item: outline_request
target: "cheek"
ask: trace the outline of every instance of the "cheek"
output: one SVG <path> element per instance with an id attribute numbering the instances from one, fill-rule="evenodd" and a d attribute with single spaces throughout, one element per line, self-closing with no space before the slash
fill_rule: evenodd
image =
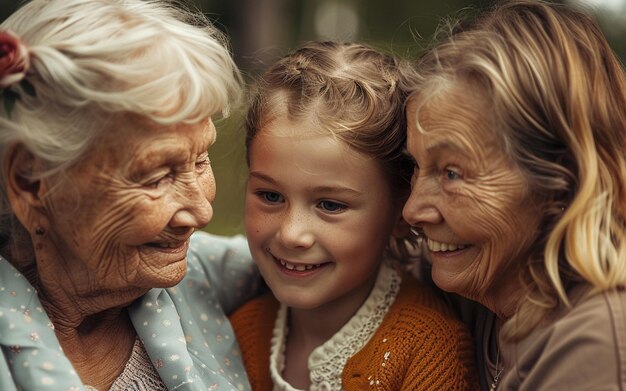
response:
<path id="1" fill-rule="evenodd" d="M 135 197 L 124 198 L 102 210 L 97 223 L 93 227 L 93 236 L 96 240 L 95 247 L 109 247 L 108 251 L 118 246 L 138 246 L 154 240 L 165 228 L 173 216 L 172 203 L 168 201 L 168 197 L 153 199 L 144 195 L 134 196 Z"/>
<path id="2" fill-rule="evenodd" d="M 489 177 L 480 178 L 479 183 L 471 186 L 466 186 L 460 191 L 459 196 L 451 196 L 448 202 L 448 212 L 454 213 L 464 232 L 459 232 L 463 238 L 472 242 L 493 241 L 511 241 L 511 235 L 519 234 L 521 215 L 529 213 L 523 184 L 519 178 L 509 172 L 497 173 Z"/>
<path id="3" fill-rule="evenodd" d="M 500 242 L 509 237 L 511 232 L 515 229 L 515 215 L 512 213 L 513 209 L 495 205 L 481 204 L 467 209 L 467 213 L 462 215 L 464 224 L 471 233 L 465 238 L 473 242 L 490 241 Z"/>
<path id="4" fill-rule="evenodd" d="M 338 248 L 342 248 L 347 252 L 358 254 L 354 256 L 362 257 L 363 252 L 369 253 L 373 255 L 382 252 L 388 243 L 392 232 L 393 224 L 395 214 L 390 211 L 382 214 L 382 209 L 377 211 L 364 212 L 361 218 L 348 220 L 346 224 L 330 225 L 324 228 L 327 240 L 333 242 Z"/>
<path id="5" fill-rule="evenodd" d="M 268 235 L 276 223 L 275 222 L 276 218 L 269 214 L 262 212 L 259 208 L 254 205 L 254 200 L 250 201 L 246 200 L 245 213 L 245 227 L 246 235 L 251 242 L 258 242 Z"/>
<path id="6" fill-rule="evenodd" d="M 483 249 L 490 259 L 500 259 L 513 261 L 519 255 L 523 255 L 532 244 L 536 235 L 536 230 L 541 212 L 529 205 L 527 200 L 518 196 L 524 192 L 520 190 L 516 195 L 510 194 L 500 194 L 504 197 L 484 197 L 481 202 L 475 202 L 473 207 L 466 208 L 467 212 L 465 219 L 467 230 L 470 234 L 463 237 L 475 243 L 486 243 Z"/>
<path id="7" fill-rule="evenodd" d="M 215 178 L 211 169 L 209 168 L 206 173 L 205 173 L 199 177 L 198 182 L 202 192 L 205 197 L 210 203 L 214 202 L 216 195 L 217 190 Z"/>

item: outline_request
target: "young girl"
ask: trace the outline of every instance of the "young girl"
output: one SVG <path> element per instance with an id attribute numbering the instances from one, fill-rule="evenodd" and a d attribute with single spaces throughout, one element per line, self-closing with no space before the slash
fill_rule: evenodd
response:
<path id="1" fill-rule="evenodd" d="M 400 86 L 403 72 L 394 59 L 362 45 L 320 42 L 307 44 L 273 65 L 264 75 L 247 116 L 247 138 L 249 173 L 246 202 L 246 230 L 251 252 L 272 293 L 248 303 L 233 315 L 232 323 L 242 350 L 245 365 L 254 390 L 363 390 L 367 388 L 390 390 L 459 390 L 476 389 L 472 346 L 468 333 L 429 288 L 397 270 L 391 249 L 399 250 L 407 230 L 400 213 L 409 191 L 412 164 L 403 152 L 405 137 L 404 102 L 407 94 Z"/>

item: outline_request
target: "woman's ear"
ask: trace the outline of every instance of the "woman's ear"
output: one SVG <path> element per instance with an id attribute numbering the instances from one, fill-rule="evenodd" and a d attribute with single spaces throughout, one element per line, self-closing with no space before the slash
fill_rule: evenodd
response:
<path id="1" fill-rule="evenodd" d="M 43 226 L 47 220 L 41 212 L 44 206 L 42 197 L 44 193 L 41 179 L 36 179 L 37 169 L 41 167 L 41 162 L 29 151 L 21 144 L 15 144 L 9 148 L 5 158 L 3 175 L 6 180 L 6 189 L 8 198 L 12 211 L 24 227 L 31 233 L 38 229 L 47 228 Z"/>

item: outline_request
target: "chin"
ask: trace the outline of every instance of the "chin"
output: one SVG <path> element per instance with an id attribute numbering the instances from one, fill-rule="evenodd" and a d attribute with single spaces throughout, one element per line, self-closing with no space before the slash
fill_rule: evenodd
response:
<path id="1" fill-rule="evenodd" d="M 168 265 L 164 268 L 158 270 L 156 275 L 151 278 L 153 282 L 152 288 L 169 288 L 174 286 L 181 282 L 185 276 L 187 271 L 187 264 L 186 258 L 173 264 Z"/>
<path id="2" fill-rule="evenodd" d="M 273 293 L 274 295 L 278 301 L 288 307 L 303 310 L 311 310 L 316 308 L 320 306 L 319 302 L 311 300 L 310 293 L 302 295 L 292 293 L 282 292 Z"/>
<path id="3" fill-rule="evenodd" d="M 445 271 L 439 270 L 435 267 L 433 267 L 431 272 L 433 282 L 441 289 L 447 292 L 461 294 L 459 295 L 465 296 L 462 292 L 462 287 L 459 283 L 458 279 L 453 278 L 449 273 Z"/>

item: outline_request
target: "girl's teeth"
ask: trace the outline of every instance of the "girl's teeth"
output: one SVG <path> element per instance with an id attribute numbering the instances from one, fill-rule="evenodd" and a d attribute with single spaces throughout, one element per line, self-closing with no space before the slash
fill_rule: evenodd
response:
<path id="1" fill-rule="evenodd" d="M 297 265 L 289 263 L 283 260 L 279 260 L 279 261 L 281 265 L 289 270 L 304 271 L 310 270 L 316 268 L 320 266 L 320 264 L 314 265 L 305 265 L 299 264 Z"/>

